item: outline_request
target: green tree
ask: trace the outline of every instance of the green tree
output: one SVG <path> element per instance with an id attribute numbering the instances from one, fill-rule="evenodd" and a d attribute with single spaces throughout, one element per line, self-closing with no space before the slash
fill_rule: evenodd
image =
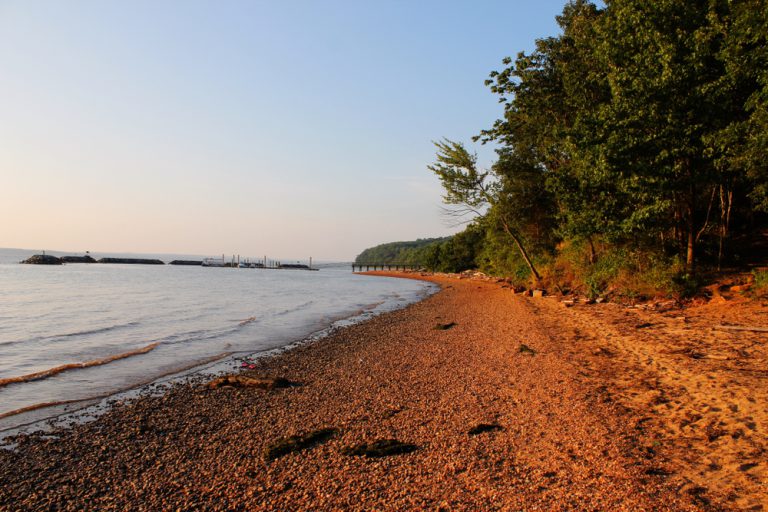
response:
<path id="1" fill-rule="evenodd" d="M 557 20 L 563 31 L 562 35 L 538 40 L 532 54 L 519 53 L 513 63 L 511 58 L 504 59 L 505 69 L 492 72 L 486 83 L 504 106 L 504 116 L 489 129 L 482 131 L 477 139 L 485 142 L 494 141 L 503 145 L 503 153 L 526 161 L 528 166 L 538 170 L 552 197 L 551 211 L 559 217 L 558 230 L 562 236 L 592 239 L 595 235 L 618 231 L 621 219 L 628 207 L 627 198 L 620 197 L 612 170 L 605 166 L 596 149 L 604 132 L 596 119 L 599 106 L 610 100 L 607 81 L 596 53 L 596 25 L 603 13 L 593 3 L 581 0 L 567 3 Z"/>
<path id="2" fill-rule="evenodd" d="M 728 93 L 723 99 L 727 104 L 727 124 L 709 137 L 708 141 L 720 178 L 717 196 L 720 213 L 718 235 L 718 266 L 723 256 L 725 240 L 729 237 L 732 213 L 740 207 L 748 216 L 750 207 L 768 213 L 768 162 L 765 157 L 768 152 L 768 3 L 764 0 L 745 0 L 729 4 L 729 12 L 718 19 L 718 24 L 714 27 L 723 41 L 719 59 L 723 62 L 726 72 L 717 86 Z M 741 201 L 737 194 L 741 191 L 745 194 L 747 201 Z"/>
<path id="3" fill-rule="evenodd" d="M 514 188 L 515 182 L 511 181 L 509 176 L 520 176 L 515 172 L 518 168 L 513 166 L 516 162 L 509 158 L 485 171 L 477 170 L 477 156 L 468 152 L 462 143 L 445 139 L 434 144 L 437 148 L 436 162 L 427 167 L 439 177 L 445 191 L 443 198 L 444 203 L 457 207 L 450 214 L 460 218 L 468 216 L 484 216 L 491 210 L 505 233 L 511 238 L 537 283 L 541 278 L 525 246 L 526 242 L 522 233 L 526 216 L 516 214 L 515 205 L 511 203 L 513 189 L 523 195 L 525 190 Z"/>
<path id="4" fill-rule="evenodd" d="M 614 0 L 609 3 L 599 29 L 599 49 L 603 56 L 612 99 L 600 111 L 599 120 L 609 133 L 601 147 L 606 162 L 619 173 L 622 189 L 634 198 L 633 210 L 623 221 L 625 232 L 652 231 L 658 233 L 668 226 L 670 217 L 683 249 L 686 267 L 691 271 L 694 266 L 698 234 L 704 222 L 700 215 L 718 180 L 708 139 L 727 123 L 728 93 L 717 86 L 726 71 L 717 57 L 723 40 L 717 29 L 727 4 L 723 1 L 691 2 L 684 0 L 661 0 L 650 2 L 635 0 Z"/>

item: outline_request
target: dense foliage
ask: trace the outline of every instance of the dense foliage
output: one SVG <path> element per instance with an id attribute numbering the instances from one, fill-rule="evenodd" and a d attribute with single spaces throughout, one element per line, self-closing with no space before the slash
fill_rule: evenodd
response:
<path id="1" fill-rule="evenodd" d="M 445 188 L 444 202 L 453 207 L 453 215 L 475 219 L 450 250 L 462 267 L 469 261 L 486 270 L 533 281 L 548 280 L 557 286 L 580 286 L 593 295 L 624 281 L 628 289 L 680 290 L 688 286 L 697 265 L 714 268 L 737 260 L 734 241 L 764 226 L 768 203 L 768 1 L 754 0 L 691 2 L 687 0 L 606 0 L 603 9 L 586 0 L 569 1 L 558 20 L 562 34 L 536 41 L 535 51 L 504 60 L 504 69 L 492 72 L 486 82 L 503 107 L 502 117 L 477 137 L 475 142 L 496 144 L 498 159 L 489 169 L 479 169 L 476 158 L 462 143 L 444 139 L 436 143 L 437 159 L 430 167 Z M 447 259 L 423 260 L 428 264 L 456 270 Z M 442 243 L 429 254 L 441 253 L 447 242 Z"/>
<path id="2" fill-rule="evenodd" d="M 423 254 L 425 250 L 433 246 L 437 246 L 444 242 L 448 241 L 450 237 L 438 238 L 421 239 L 414 241 L 393 242 L 378 245 L 374 247 L 366 249 L 356 257 L 355 264 L 396 264 L 411 265 L 418 264 L 424 259 Z"/>

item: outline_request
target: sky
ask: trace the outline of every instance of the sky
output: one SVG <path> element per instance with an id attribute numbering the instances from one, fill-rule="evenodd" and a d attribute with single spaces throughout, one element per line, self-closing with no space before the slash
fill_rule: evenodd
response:
<path id="1" fill-rule="evenodd" d="M 535 39 L 557 34 L 555 19 L 565 0 L 514 1 L 391 0 L 181 1 L 86 1 L 0 0 L 0 246 L 50 250 L 264 256 L 349 261 L 365 248 L 384 242 L 443 236 L 459 231 L 442 214 L 440 181 L 425 168 L 435 159 L 433 141 L 445 137 L 470 144 L 484 167 L 493 161 L 493 149 L 471 145 L 471 137 L 500 117 L 502 108 L 483 82 L 490 71 L 502 68 L 501 59 L 533 48 Z"/>

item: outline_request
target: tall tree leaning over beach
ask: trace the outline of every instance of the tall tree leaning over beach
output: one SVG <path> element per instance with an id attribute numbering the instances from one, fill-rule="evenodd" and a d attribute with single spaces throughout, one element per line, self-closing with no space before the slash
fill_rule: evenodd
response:
<path id="1" fill-rule="evenodd" d="M 435 173 L 441 181 L 445 191 L 443 198 L 444 203 L 457 207 L 446 211 L 451 217 L 461 219 L 467 217 L 473 218 L 483 216 L 497 221 L 506 235 L 511 238 L 528 267 L 535 282 L 540 280 L 541 276 L 537 270 L 526 247 L 521 228 L 524 217 L 514 214 L 515 210 L 510 197 L 512 184 L 501 171 L 510 168 L 511 158 L 506 166 L 500 166 L 501 160 L 492 166 L 490 170 L 478 170 L 476 155 L 469 152 L 462 143 L 446 139 L 434 143 L 437 148 L 436 162 L 428 166 L 429 170 Z"/>

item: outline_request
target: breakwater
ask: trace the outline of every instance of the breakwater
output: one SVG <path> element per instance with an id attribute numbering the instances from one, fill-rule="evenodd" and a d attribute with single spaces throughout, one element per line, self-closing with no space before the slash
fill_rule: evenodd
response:
<path id="1" fill-rule="evenodd" d="M 91 263 L 114 264 L 134 264 L 157 265 L 164 265 L 165 263 L 158 259 L 128 258 L 115 258 L 109 257 L 96 260 L 90 256 L 70 256 L 56 257 L 51 255 L 41 254 L 39 255 L 34 255 L 27 259 L 22 261 L 23 264 L 50 265 L 60 265 L 64 263 Z"/>
<path id="2" fill-rule="evenodd" d="M 227 261 L 223 255 L 221 259 L 215 258 L 207 258 L 203 260 L 179 259 L 172 260 L 168 265 L 183 266 L 222 267 L 260 269 L 319 270 L 312 266 L 312 258 L 309 259 L 309 264 L 295 263 L 281 263 L 280 261 L 264 259 L 260 261 L 255 261 L 248 259 L 241 260 L 239 255 Z M 62 256 L 55 256 L 43 253 L 34 255 L 19 262 L 23 264 L 42 265 L 61 265 L 67 263 L 76 263 L 89 264 L 93 263 L 110 264 L 166 265 L 161 259 L 142 258 L 110 257 L 104 257 L 97 260 L 88 254 L 81 256 L 66 255 Z"/>

